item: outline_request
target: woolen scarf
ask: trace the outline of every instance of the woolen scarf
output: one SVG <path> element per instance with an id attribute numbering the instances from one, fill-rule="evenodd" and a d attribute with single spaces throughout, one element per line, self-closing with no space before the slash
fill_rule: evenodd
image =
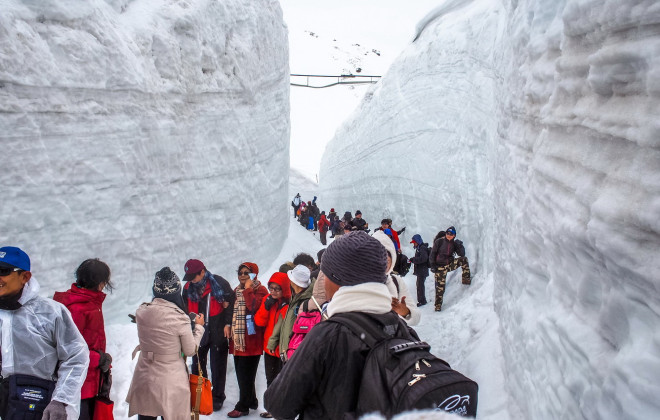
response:
<path id="1" fill-rule="evenodd" d="M 245 289 L 240 285 L 236 290 L 236 300 L 234 304 L 234 309 L 232 321 L 232 329 L 234 344 L 234 349 L 237 351 L 244 352 L 246 348 L 246 319 L 247 309 L 244 296 L 243 294 Z M 261 285 L 258 280 L 253 280 L 253 290 L 257 290 Z"/>
<path id="2" fill-rule="evenodd" d="M 211 294 L 219 304 L 225 302 L 226 298 L 224 291 L 215 278 L 207 269 L 204 278 L 200 282 L 196 283 L 189 282 L 188 291 L 188 297 L 191 301 L 195 302 L 199 302 L 202 298 L 206 289 L 206 285 L 210 283 L 211 287 Z"/>

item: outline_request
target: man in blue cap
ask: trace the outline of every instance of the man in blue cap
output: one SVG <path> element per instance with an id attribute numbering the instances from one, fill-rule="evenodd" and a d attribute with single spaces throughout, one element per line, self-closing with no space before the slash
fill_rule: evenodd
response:
<path id="1" fill-rule="evenodd" d="M 447 273 L 455 270 L 460 267 L 462 268 L 462 283 L 466 285 L 471 284 L 471 279 L 470 270 L 467 258 L 465 256 L 465 250 L 462 241 L 456 239 L 456 230 L 454 226 L 450 226 L 442 236 L 442 232 L 436 236 L 431 253 L 430 258 L 431 269 L 435 274 L 435 285 L 436 289 L 435 306 L 435 311 L 441 311 L 446 281 Z M 456 254 L 458 258 L 453 257 Z"/>
<path id="2" fill-rule="evenodd" d="M 85 379 L 89 362 L 89 351 L 86 343 L 64 305 L 38 295 L 39 285 L 32 276 L 30 260 L 27 254 L 18 247 L 1 247 L 0 252 L 0 315 L 2 343 L 1 352 L 1 366 L 2 385 L 0 389 L 0 418 L 5 419 L 21 419 L 43 413 L 43 420 L 65 420 L 69 418 L 78 418 L 80 402 L 81 388 Z"/>

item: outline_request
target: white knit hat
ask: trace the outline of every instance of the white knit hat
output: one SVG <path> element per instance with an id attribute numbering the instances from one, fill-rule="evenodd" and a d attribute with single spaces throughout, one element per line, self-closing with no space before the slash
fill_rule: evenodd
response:
<path id="1" fill-rule="evenodd" d="M 287 272 L 288 278 L 289 276 L 290 281 L 294 283 L 300 287 L 305 288 L 309 287 L 310 283 L 310 270 L 306 266 L 302 265 L 297 265 L 294 269 Z"/>

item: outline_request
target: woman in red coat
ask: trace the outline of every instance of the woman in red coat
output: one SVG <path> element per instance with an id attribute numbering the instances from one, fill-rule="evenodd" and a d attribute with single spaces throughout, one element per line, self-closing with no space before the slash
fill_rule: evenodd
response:
<path id="1" fill-rule="evenodd" d="M 282 361 L 279 355 L 279 338 L 276 339 L 270 340 L 274 333 L 279 337 L 279 331 L 274 331 L 279 320 L 283 319 L 286 314 L 291 296 L 290 281 L 286 273 L 276 272 L 271 277 L 268 283 L 268 289 L 270 294 L 264 301 L 255 315 L 255 322 L 257 326 L 265 327 L 264 342 L 263 346 L 265 354 L 264 358 L 265 374 L 268 387 L 280 372 L 282 368 Z M 267 412 L 259 414 L 264 418 L 271 418 L 272 416 Z M 273 342 L 272 343 L 269 350 L 269 341 Z"/>
<path id="2" fill-rule="evenodd" d="M 326 237 L 328 229 L 330 225 L 330 221 L 326 218 L 325 211 L 323 211 L 322 210 L 320 219 L 318 222 L 318 227 L 320 234 L 320 240 L 323 245 L 327 245 L 327 241 Z"/>
<path id="3" fill-rule="evenodd" d="M 80 420 L 93 418 L 94 402 L 99 390 L 101 371 L 105 372 L 109 370 L 112 359 L 110 355 L 106 353 L 106 341 L 102 304 L 106 296 L 102 289 L 112 290 L 112 284 L 110 280 L 110 270 L 108 265 L 98 259 L 89 259 L 82 262 L 75 272 L 76 281 L 67 292 L 55 292 L 53 299 L 65 305 L 71 313 L 73 320 L 84 338 L 89 348 L 90 361 L 86 378 L 83 384 L 81 392 L 81 401 Z"/>
<path id="4" fill-rule="evenodd" d="M 256 395 L 255 382 L 259 361 L 263 350 L 264 328 L 257 326 L 254 322 L 254 317 L 262 302 L 268 294 L 268 290 L 262 285 L 257 278 L 259 270 L 256 264 L 249 262 L 243 262 L 238 269 L 239 286 L 235 289 L 236 297 L 233 308 L 232 324 L 225 326 L 225 335 L 230 341 L 230 353 L 234 355 L 235 370 L 239 387 L 239 400 L 236 404 L 234 410 L 228 413 L 228 417 L 235 418 L 249 415 L 249 409 L 258 409 L 258 401 Z"/>

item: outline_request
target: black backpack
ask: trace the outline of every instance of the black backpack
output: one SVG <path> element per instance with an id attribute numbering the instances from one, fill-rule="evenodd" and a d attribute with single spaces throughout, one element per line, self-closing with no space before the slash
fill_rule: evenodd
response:
<path id="1" fill-rule="evenodd" d="M 415 332 L 394 314 L 398 323 L 397 330 L 389 335 L 379 326 L 378 322 L 366 314 L 354 312 L 333 315 L 328 321 L 342 324 L 358 337 L 371 349 L 366 358 L 358 396 L 356 417 L 377 411 L 388 418 L 402 412 L 417 409 L 421 410 L 428 409 L 447 412 L 467 417 L 476 417 L 478 398 L 478 384 L 460 373 L 451 369 L 449 365 L 429 352 L 430 345 L 419 340 Z"/>
<path id="2" fill-rule="evenodd" d="M 393 271 L 403 277 L 404 276 L 408 273 L 411 265 L 408 258 L 405 254 L 401 253 L 397 255 L 397 259 Z"/>

